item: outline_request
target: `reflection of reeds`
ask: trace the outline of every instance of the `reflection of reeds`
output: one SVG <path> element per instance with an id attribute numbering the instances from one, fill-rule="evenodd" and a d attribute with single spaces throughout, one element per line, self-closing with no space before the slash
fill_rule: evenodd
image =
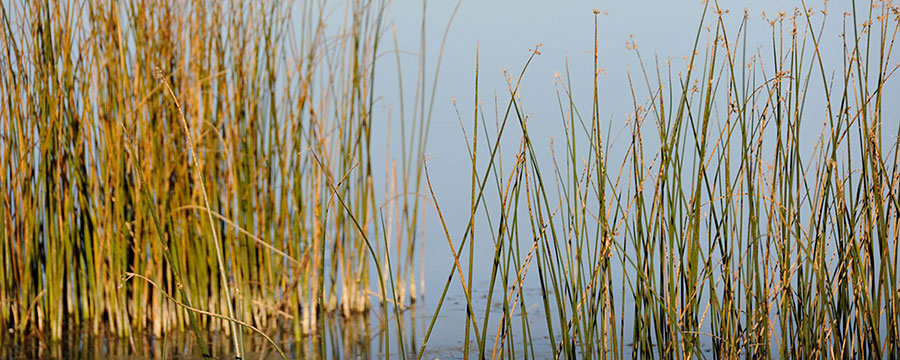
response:
<path id="1" fill-rule="evenodd" d="M 547 162 L 529 134 L 529 118 L 522 109 L 518 83 L 511 81 L 506 113 L 501 112 L 494 133 L 472 135 L 473 140 L 496 149 L 504 136 L 518 136 L 520 141 L 511 166 L 503 167 L 495 150 L 485 156 L 470 145 L 473 167 L 472 215 L 454 254 L 475 237 L 471 229 L 475 218 L 486 219 L 495 248 L 485 313 L 466 335 L 480 328 L 475 357 L 532 358 L 538 350 L 551 349 L 556 358 L 626 357 L 693 358 L 712 356 L 720 358 L 850 358 L 860 354 L 875 358 L 900 357 L 900 291 L 897 284 L 900 181 L 900 125 L 883 111 L 885 85 L 897 69 L 891 56 L 900 21 L 900 6 L 875 0 L 843 16 L 843 43 L 834 44 L 824 29 L 827 13 L 803 9 L 770 20 L 771 43 L 757 52 L 747 45 L 747 15 L 736 29 L 726 27 L 725 12 L 708 3 L 684 71 L 656 62 L 656 67 L 646 67 L 635 43 L 628 43 L 641 65 L 632 85 L 633 114 L 619 123 L 605 124 L 600 118 L 598 48 L 595 43 L 594 90 L 589 118 L 583 118 L 575 104 L 568 72 L 557 80 L 566 141 L 551 143 L 552 159 Z M 524 282 L 538 287 L 543 298 L 523 296 Z M 461 258 L 452 262 L 448 287 L 460 273 Z M 539 322 L 549 330 L 547 341 L 533 335 Z M 823 53 L 843 47 L 843 58 L 827 59 Z M 477 107 L 475 128 L 489 129 Z M 485 185 L 497 189 L 494 197 L 482 196 Z M 508 123 L 518 122 L 517 131 L 508 130 Z M 623 143 L 616 132 L 632 136 Z M 492 316 L 498 327 L 487 328 Z"/>
<path id="2" fill-rule="evenodd" d="M 370 291 L 415 294 L 414 257 L 421 197 L 416 195 L 420 171 L 423 152 L 429 114 L 422 108 L 399 126 L 409 132 L 398 141 L 404 148 L 404 165 L 395 176 L 404 179 L 391 193 L 375 194 L 371 154 L 375 101 L 374 74 L 386 3 L 382 1 L 348 1 L 327 7 L 310 3 L 192 1 L 145 1 L 2 2 L 0 114 L 0 189 L 0 327 L 15 330 L 0 337 L 49 334 L 52 339 L 62 338 L 66 325 L 87 325 L 95 333 L 108 330 L 121 337 L 144 331 L 157 335 L 187 326 L 195 327 L 203 348 L 203 329 L 221 330 L 234 337 L 234 352 L 240 356 L 243 342 L 229 321 L 185 311 L 170 299 L 265 330 L 288 326 L 297 337 L 321 331 L 320 317 L 337 310 L 347 317 L 368 312 Z M 396 250 L 375 241 L 370 249 L 364 238 L 380 239 L 382 231 L 377 197 L 404 211 L 390 215 L 391 225 L 407 230 L 395 233 Z M 401 263 L 377 281 L 387 283 L 396 276 L 396 289 L 370 289 L 370 262 L 387 258 L 387 252 Z M 160 288 L 141 280 L 116 287 L 125 272 L 147 277 Z M 326 28 L 336 9 L 344 12 L 339 27 Z M 424 91 L 415 102 L 427 105 Z"/>

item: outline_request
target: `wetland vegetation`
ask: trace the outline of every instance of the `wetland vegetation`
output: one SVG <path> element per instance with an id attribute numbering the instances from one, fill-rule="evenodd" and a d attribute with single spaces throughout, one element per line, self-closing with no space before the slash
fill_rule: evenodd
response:
<path id="1" fill-rule="evenodd" d="M 471 108 L 456 108 L 458 122 L 465 140 L 468 164 L 457 170 L 468 187 L 466 208 L 441 207 L 441 188 L 429 172 L 428 147 L 434 106 L 445 106 L 435 96 L 445 44 L 425 44 L 425 1 L 418 49 L 401 49 L 389 16 L 390 1 L 370 0 L 274 2 L 214 1 L 20 1 L 0 4 L 0 330 L 3 357 L 105 356 L 112 351 L 166 358 L 169 338 L 187 355 L 221 357 L 362 357 L 416 359 L 437 356 L 428 348 L 440 337 L 460 340 L 453 358 L 900 358 L 900 285 L 897 278 L 900 229 L 900 122 L 894 44 L 900 25 L 900 7 L 889 1 L 853 1 L 844 14 L 800 0 L 787 12 L 763 17 L 769 38 L 759 44 L 747 39 L 751 13 L 730 13 L 713 1 L 695 5 L 701 20 L 686 39 L 683 60 L 648 56 L 633 38 L 627 44 L 635 63 L 627 71 L 632 105 L 628 116 L 607 116 L 601 106 L 603 83 L 598 31 L 602 10 L 586 15 L 585 31 L 593 32 L 593 72 L 564 71 L 556 76 L 557 117 L 538 120 L 527 110 L 522 81 L 541 48 L 536 45 L 498 95 L 486 98 L 479 61 L 472 64 Z M 397 67 L 397 101 L 387 105 L 375 72 Z M 424 246 L 442 248 L 445 271 L 426 274 Z M 451 310 L 461 326 L 450 333 L 437 333 L 435 325 L 445 319 Z M 562 129 L 564 136 L 545 142 L 537 121 Z M 442 288 L 429 288 L 425 313 L 425 276 L 439 278 Z M 579 93 L 573 79 L 591 82 L 592 93 Z M 490 264 L 477 264 L 476 253 L 489 254 Z M 59 350 L 59 343 L 78 343 L 77 350 Z M 122 339 L 121 347 L 108 346 L 105 338 Z M 826 32 L 826 24 L 837 23 L 840 34 Z M 416 58 L 412 68 L 401 56 Z M 461 305 L 447 310 L 452 297 Z"/>

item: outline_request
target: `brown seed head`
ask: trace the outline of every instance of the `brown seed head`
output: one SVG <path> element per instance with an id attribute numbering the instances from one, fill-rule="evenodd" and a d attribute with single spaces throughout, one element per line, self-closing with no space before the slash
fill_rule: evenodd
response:
<path id="1" fill-rule="evenodd" d="M 163 74 L 162 69 L 156 66 L 155 66 L 153 70 L 153 74 L 154 78 L 158 81 L 161 81 L 163 78 Z"/>

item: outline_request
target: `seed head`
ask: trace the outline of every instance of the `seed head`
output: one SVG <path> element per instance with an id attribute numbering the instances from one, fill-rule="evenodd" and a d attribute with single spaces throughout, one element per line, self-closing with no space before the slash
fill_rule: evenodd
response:
<path id="1" fill-rule="evenodd" d="M 158 81 L 162 81 L 163 77 L 163 73 L 162 69 L 157 66 L 154 66 L 153 73 L 154 78 Z"/>

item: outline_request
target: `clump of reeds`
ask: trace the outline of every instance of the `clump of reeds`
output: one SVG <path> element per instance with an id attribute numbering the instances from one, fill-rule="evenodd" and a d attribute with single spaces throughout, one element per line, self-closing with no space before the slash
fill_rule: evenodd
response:
<path id="1" fill-rule="evenodd" d="M 631 117 L 607 121 L 601 118 L 597 44 L 594 48 L 594 90 L 589 112 L 577 107 L 568 73 L 558 78 L 559 102 L 566 137 L 551 147 L 552 162 L 541 161 L 543 149 L 529 133 L 529 117 L 522 109 L 518 78 L 510 78 L 508 102 L 500 104 L 495 128 L 486 124 L 481 109 L 476 106 L 469 147 L 473 170 L 470 220 L 452 252 L 454 259 L 447 286 L 463 278 L 460 263 L 464 246 L 475 239 L 474 219 L 484 219 L 495 250 L 484 312 L 468 314 L 464 341 L 478 351 L 465 357 L 527 358 L 548 349 L 555 358 L 695 358 L 713 355 L 718 358 L 850 358 L 861 354 L 878 359 L 900 357 L 900 291 L 897 279 L 900 220 L 900 122 L 882 109 L 895 95 L 886 91 L 898 66 L 891 54 L 900 23 L 900 7 L 888 1 L 870 1 L 841 16 L 843 43 L 823 34 L 825 21 L 833 21 L 826 8 L 817 12 L 803 4 L 792 12 L 767 19 L 772 32 L 768 47 L 747 47 L 747 12 L 737 28 L 726 26 L 727 12 L 708 2 L 684 68 L 669 62 L 646 66 L 635 43 L 629 43 L 640 65 L 638 73 L 628 74 L 634 101 Z M 512 156 L 497 152 L 505 136 L 519 137 L 519 146 Z M 526 275 L 539 285 L 542 299 L 522 296 Z M 536 322 L 549 329 L 547 340 L 532 336 Z M 498 203 L 486 204 L 485 189 L 496 189 Z M 529 318 L 529 303 L 538 305 L 540 319 Z M 826 58 L 837 49 L 841 58 Z M 497 129 L 490 135 L 477 131 Z"/>
<path id="2" fill-rule="evenodd" d="M 398 172 L 403 181 L 393 194 L 375 194 L 371 138 L 375 112 L 374 71 L 385 24 L 385 1 L 346 1 L 339 4 L 225 1 L 131 1 L 19 1 L 1 4 L 0 91 L 0 164 L 0 326 L 5 336 L 20 338 L 34 334 L 60 340 L 67 328 L 83 325 L 96 333 L 106 329 L 120 336 L 147 331 L 155 335 L 194 326 L 206 354 L 202 333 L 212 329 L 234 334 L 234 354 L 242 354 L 241 323 L 269 330 L 287 326 L 298 337 L 320 331 L 322 315 L 339 310 L 346 318 L 369 311 L 372 290 L 384 297 L 400 294 L 402 285 L 415 300 L 414 257 L 421 197 L 405 195 L 420 184 L 421 161 L 407 161 Z M 420 159 L 428 129 L 425 109 L 401 125 L 414 130 L 401 139 L 407 159 Z M 392 233 L 395 251 L 385 243 L 365 240 L 382 238 L 381 198 L 403 206 L 403 218 L 389 220 L 406 230 Z M 369 273 L 389 252 L 405 261 L 379 278 Z M 384 284 L 394 272 L 400 278 L 389 294 L 371 288 L 370 278 Z M 417 103 L 425 105 L 424 79 Z M 228 316 L 211 317 L 187 308 Z M 341 26 L 325 28 L 333 20 Z"/>

